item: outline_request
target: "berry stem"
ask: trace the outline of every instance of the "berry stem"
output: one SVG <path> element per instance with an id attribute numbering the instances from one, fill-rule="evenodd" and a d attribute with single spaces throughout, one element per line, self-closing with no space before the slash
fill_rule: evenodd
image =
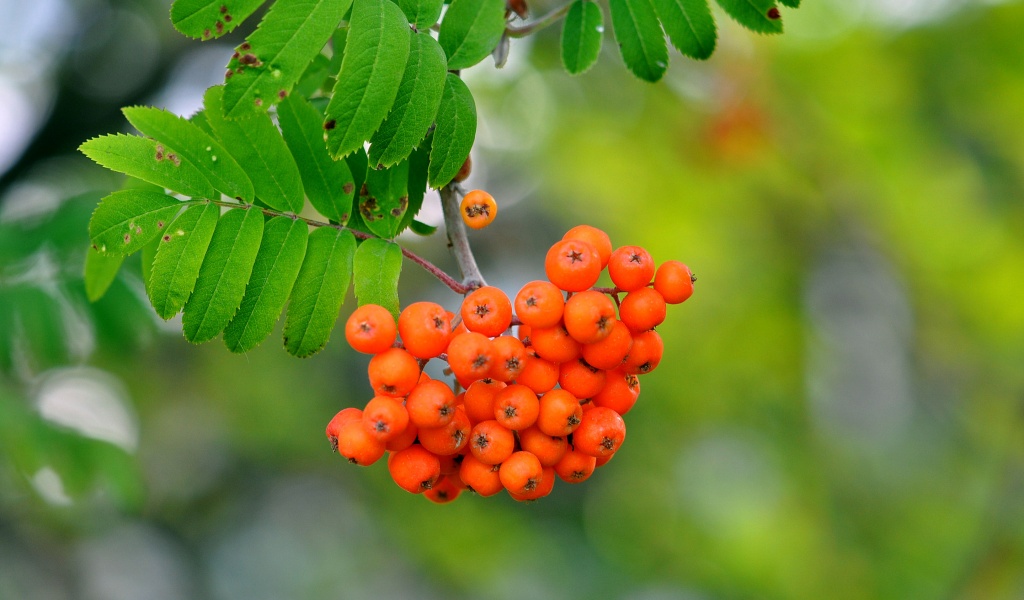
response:
<path id="1" fill-rule="evenodd" d="M 465 294 L 475 288 L 458 282 L 450 275 L 440 268 L 424 258 L 414 253 L 403 246 L 399 245 L 404 256 L 433 275 L 444 284 L 458 294 Z M 262 207 L 256 207 L 269 217 L 285 216 L 296 220 L 300 220 L 313 227 L 329 227 L 341 230 L 348 230 L 358 239 L 369 239 L 379 237 L 368 233 L 336 224 L 327 223 L 293 214 Z M 247 208 L 255 206 L 243 203 L 218 200 L 210 200 L 213 204 L 230 208 Z"/>
<path id="2" fill-rule="evenodd" d="M 456 184 L 452 183 L 441 188 L 440 195 L 449 247 L 457 263 L 463 278 L 462 286 L 465 291 L 460 291 L 449 284 L 450 289 L 463 294 L 474 289 L 485 286 L 486 282 L 480 271 L 469 243 L 466 228 L 461 218 L 459 206 L 459 197 L 461 191 Z"/>
<path id="3" fill-rule="evenodd" d="M 563 6 L 553 10 L 533 22 L 521 27 L 507 27 L 504 34 L 511 38 L 521 38 L 532 34 L 553 24 L 565 16 L 568 12 L 572 4 L 571 2 Z"/>

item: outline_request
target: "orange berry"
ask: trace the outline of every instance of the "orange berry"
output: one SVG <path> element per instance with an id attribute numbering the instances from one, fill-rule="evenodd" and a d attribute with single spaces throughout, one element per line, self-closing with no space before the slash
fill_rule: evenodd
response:
<path id="1" fill-rule="evenodd" d="M 608 456 L 616 452 L 624 441 L 626 432 L 625 424 L 621 416 L 612 409 L 604 407 L 596 407 L 584 413 L 579 426 L 573 433 L 573 443 L 575 449 L 585 454 L 596 457 Z"/>
<path id="2" fill-rule="evenodd" d="M 659 334 L 654 329 L 633 335 L 633 345 L 622 366 L 625 372 L 631 374 L 645 374 L 651 372 L 659 365 L 664 349 L 663 342 Z"/>
<path id="3" fill-rule="evenodd" d="M 460 213 L 465 224 L 471 228 L 476 229 L 482 229 L 491 223 L 497 215 L 497 205 L 493 197 L 487 192 L 480 190 L 472 190 L 465 195 L 460 205 Z"/>
<path id="4" fill-rule="evenodd" d="M 640 383 L 637 375 L 627 374 L 622 371 L 610 371 L 607 376 L 605 385 L 600 392 L 591 398 L 593 405 L 610 408 L 621 415 L 626 414 L 635 404 L 640 393 Z"/>
<path id="5" fill-rule="evenodd" d="M 570 447 L 558 463 L 553 467 L 559 478 L 568 483 L 579 483 L 589 478 L 596 468 L 596 458 L 578 451 Z"/>
<path id="6" fill-rule="evenodd" d="M 601 467 L 610 462 L 615 455 L 614 451 L 613 453 L 603 456 L 596 457 L 595 466 L 597 468 Z"/>
<path id="7" fill-rule="evenodd" d="M 468 178 L 471 173 L 472 169 L 472 160 L 470 156 L 467 156 L 463 164 L 460 168 L 456 175 L 453 179 L 454 182 L 460 183 L 464 181 Z"/>
<path id="8" fill-rule="evenodd" d="M 455 484 L 449 477 L 443 477 L 430 489 L 425 491 L 423 495 L 433 502 L 440 504 L 451 502 L 455 500 L 460 494 L 462 489 Z"/>
<path id="9" fill-rule="evenodd" d="M 518 451 L 502 462 L 499 471 L 499 477 L 502 484 L 510 493 L 524 494 L 532 491 L 540 484 L 543 473 L 543 468 L 536 456 L 529 452 L 523 451 Z"/>
<path id="10" fill-rule="evenodd" d="M 405 490 L 415 494 L 431 489 L 440 477 L 440 462 L 438 457 L 428 451 L 418 444 L 414 444 L 403 450 L 391 454 L 388 461 L 388 469 L 394 481 Z"/>
<path id="11" fill-rule="evenodd" d="M 580 240 L 590 243 L 597 251 L 600 258 L 602 270 L 608 264 L 609 258 L 612 252 L 612 244 L 610 238 L 603 230 L 587 225 L 579 225 L 572 228 L 563 236 L 562 240 Z"/>
<path id="12" fill-rule="evenodd" d="M 524 365 L 515 382 L 529 388 L 537 394 L 542 394 L 554 388 L 557 383 L 559 370 L 557 365 L 538 356 L 535 351 L 527 351 L 524 360 Z"/>
<path id="13" fill-rule="evenodd" d="M 331 445 L 332 451 L 337 452 L 337 440 L 338 434 L 342 426 L 348 421 L 353 420 L 361 419 L 362 415 L 362 409 L 352 407 L 348 407 L 336 413 L 329 422 L 326 428 L 326 435 Z"/>
<path id="14" fill-rule="evenodd" d="M 431 302 L 416 302 L 406 307 L 401 313 L 398 320 L 398 330 L 403 342 L 405 350 L 417 358 L 428 359 L 436 357 L 446 350 L 451 329 L 450 319 L 446 310 L 438 304 Z"/>
<path id="15" fill-rule="evenodd" d="M 363 425 L 362 421 L 353 419 L 346 422 L 339 430 L 337 439 L 338 443 L 338 452 L 351 463 L 366 466 L 374 463 L 384 455 L 385 449 L 384 443 L 373 437 Z"/>
<path id="16" fill-rule="evenodd" d="M 520 444 L 523 450 L 533 453 L 544 467 L 551 467 L 559 461 L 567 450 L 567 441 L 565 437 L 548 435 L 535 426 L 519 431 Z"/>
<path id="17" fill-rule="evenodd" d="M 581 345 L 569 335 L 568 331 L 562 325 L 550 328 L 533 328 L 531 332 L 531 345 L 539 356 L 556 364 L 571 361 L 581 356 Z"/>
<path id="18" fill-rule="evenodd" d="M 409 422 L 401 434 L 385 443 L 386 450 L 393 453 L 409 447 L 416 441 L 418 433 L 418 429 L 413 423 Z"/>
<path id="19" fill-rule="evenodd" d="M 504 488 L 500 480 L 499 474 L 500 464 L 491 465 L 482 462 L 472 454 L 465 456 L 460 466 L 459 477 L 472 491 L 483 497 L 487 497 L 497 494 Z"/>
<path id="20" fill-rule="evenodd" d="M 560 364 L 559 369 L 559 384 L 561 388 L 571 393 L 579 399 L 588 399 L 595 395 L 605 386 L 605 371 L 592 366 L 581 359 Z"/>
<path id="21" fill-rule="evenodd" d="M 593 286 L 599 278 L 602 268 L 600 257 L 597 250 L 590 243 L 579 240 L 561 240 L 553 245 L 549 250 L 545 259 L 545 269 L 548 279 L 562 290 L 574 292 L 583 291 Z"/>
<path id="22" fill-rule="evenodd" d="M 529 326 L 545 328 L 557 325 L 561 319 L 565 302 L 561 290 L 551 282 L 538 280 L 529 282 L 521 288 L 515 299 L 515 312 L 521 322 Z"/>
<path id="23" fill-rule="evenodd" d="M 492 349 L 494 360 L 490 373 L 491 378 L 505 382 L 513 381 L 521 372 L 524 367 L 526 352 L 525 348 L 520 340 L 512 336 L 501 336 L 492 340 Z"/>
<path id="24" fill-rule="evenodd" d="M 452 421 L 456 411 L 455 395 L 451 388 L 444 382 L 436 380 L 431 380 L 416 386 L 407 397 L 405 407 L 408 412 L 409 420 L 420 429 L 443 427 Z"/>
<path id="25" fill-rule="evenodd" d="M 472 423 L 477 423 L 494 418 L 494 396 L 502 389 L 506 387 L 505 383 L 489 379 L 483 379 L 474 382 L 469 386 L 465 394 L 464 405 L 467 415 Z"/>
<path id="26" fill-rule="evenodd" d="M 489 375 L 493 362 L 492 341 L 482 334 L 474 332 L 468 332 L 453 339 L 448 347 L 447 355 L 449 366 L 460 382 L 471 382 L 483 379 Z"/>
<path id="27" fill-rule="evenodd" d="M 523 502 L 536 500 L 550 494 L 553 489 L 556 476 L 553 468 L 549 467 L 543 467 L 540 481 L 533 490 L 525 493 L 521 493 L 509 492 L 510 496 L 517 501 Z"/>
<path id="28" fill-rule="evenodd" d="M 539 401 L 536 394 L 530 389 L 523 385 L 513 384 L 498 392 L 494 399 L 494 418 L 502 425 L 511 430 L 522 430 L 534 424 L 539 412 Z"/>
<path id="29" fill-rule="evenodd" d="M 472 292 L 464 299 L 461 309 L 461 314 L 463 322 L 469 330 L 480 333 L 488 337 L 495 337 L 500 335 L 510 327 L 512 316 L 512 306 L 507 296 L 498 287 L 486 286 L 477 289 Z"/>
<path id="30" fill-rule="evenodd" d="M 627 293 L 620 306 L 620 318 L 632 332 L 642 332 L 652 329 L 663 322 L 666 316 L 666 304 L 664 299 L 657 290 L 647 287 L 643 287 Z"/>
<path id="31" fill-rule="evenodd" d="M 563 389 L 554 389 L 541 396 L 539 403 L 539 412 L 536 424 L 540 431 L 551 436 L 563 436 L 572 433 L 578 426 L 582 417 L 583 409 L 578 400 L 574 395 Z"/>
<path id="32" fill-rule="evenodd" d="M 602 340 L 611 333 L 613 325 L 616 321 L 616 309 L 614 304 L 608 296 L 599 292 L 588 290 L 573 295 L 565 304 L 563 319 L 565 328 L 571 337 L 582 344 L 589 344 Z"/>
<path id="33" fill-rule="evenodd" d="M 491 419 L 476 424 L 472 429 L 469 436 L 469 445 L 470 451 L 475 458 L 486 464 L 499 464 L 510 456 L 515 449 L 515 438 L 511 430 L 505 427 L 496 420 Z"/>
<path id="34" fill-rule="evenodd" d="M 644 248 L 637 246 L 623 246 L 613 252 L 608 263 L 608 271 L 613 282 L 619 289 L 629 292 L 645 286 L 650 283 L 655 273 L 655 264 L 649 253 Z"/>
<path id="35" fill-rule="evenodd" d="M 531 336 L 532 328 L 530 325 L 522 324 L 517 327 L 517 338 L 523 342 L 524 346 L 531 346 L 532 344 Z"/>
<path id="36" fill-rule="evenodd" d="M 368 402 L 363 411 L 361 420 L 364 426 L 371 435 L 380 442 L 386 443 L 402 434 L 408 425 L 409 421 L 409 416 L 407 411 L 400 401 L 394 398 L 385 396 L 376 396 Z"/>
<path id="37" fill-rule="evenodd" d="M 616 320 L 613 324 L 609 335 L 600 341 L 584 345 L 581 350 L 584 360 L 594 367 L 607 370 L 619 367 L 629 352 L 633 343 L 629 329 L 623 322 Z"/>
<path id="38" fill-rule="evenodd" d="M 678 304 L 684 302 L 693 294 L 695 278 L 689 268 L 683 263 L 671 260 L 664 262 L 658 267 L 654 277 L 654 289 L 661 293 L 666 302 L 670 304 Z"/>
<path id="39" fill-rule="evenodd" d="M 417 359 L 403 349 L 391 348 L 381 353 L 376 355 L 370 360 L 368 368 L 369 381 L 376 395 L 382 395 L 396 397 L 406 396 L 417 383 L 420 377 L 420 367 Z"/>
<path id="40" fill-rule="evenodd" d="M 441 427 L 431 428 L 420 428 L 418 436 L 419 442 L 425 449 L 439 456 L 450 456 L 458 453 L 468 442 L 471 429 L 471 424 L 463 409 L 457 408 L 448 424 Z"/>
<path id="41" fill-rule="evenodd" d="M 352 348 L 359 352 L 370 354 L 377 354 L 385 351 L 394 345 L 397 329 L 393 315 L 386 309 L 381 306 L 372 304 L 366 304 L 354 310 L 346 321 L 345 332 L 346 340 Z"/>

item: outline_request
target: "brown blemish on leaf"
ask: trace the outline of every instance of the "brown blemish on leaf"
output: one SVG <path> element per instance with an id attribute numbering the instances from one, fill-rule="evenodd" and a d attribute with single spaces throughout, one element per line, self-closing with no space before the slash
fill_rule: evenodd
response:
<path id="1" fill-rule="evenodd" d="M 771 7 L 767 12 L 767 16 L 769 19 L 776 20 L 781 18 L 781 13 L 777 7 Z"/>
<path id="2" fill-rule="evenodd" d="M 230 70 L 227 70 L 225 74 L 225 79 L 227 79 L 231 78 L 234 74 L 234 72 Z"/>
<path id="3" fill-rule="evenodd" d="M 204 39 L 208 39 L 211 37 L 211 33 L 210 29 L 205 29 L 203 33 L 203 37 Z"/>
<path id="4" fill-rule="evenodd" d="M 349 213 L 345 213 L 341 215 L 340 219 L 342 222 L 346 222 L 348 221 L 350 217 Z"/>
<path id="5" fill-rule="evenodd" d="M 247 42 L 245 42 L 239 46 L 239 50 L 245 52 L 249 52 L 247 51 L 251 50 L 251 45 Z"/>
<path id="6" fill-rule="evenodd" d="M 351 194 L 354 190 L 354 184 L 353 182 L 349 182 L 344 184 L 342 190 L 344 194 Z"/>
<path id="7" fill-rule="evenodd" d="M 225 14 L 227 13 L 228 9 L 226 5 L 222 5 L 220 8 L 220 12 L 221 14 Z"/>
<path id="8" fill-rule="evenodd" d="M 283 89 L 281 89 L 277 94 L 279 98 L 283 100 L 287 95 L 287 91 Z"/>
<path id="9" fill-rule="evenodd" d="M 169 235 L 164 235 L 162 239 L 163 239 L 164 242 L 168 242 L 171 241 L 171 236 Z"/>
<path id="10" fill-rule="evenodd" d="M 332 119 L 327 121 L 326 121 L 323 126 L 325 130 L 330 130 L 334 129 L 336 125 L 336 121 Z"/>
<path id="11" fill-rule="evenodd" d="M 181 160 L 176 154 L 170 153 L 168 155 L 167 153 L 167 158 L 173 163 L 175 167 L 179 167 L 181 163 Z"/>
<path id="12" fill-rule="evenodd" d="M 263 104 L 263 100 L 260 98 L 255 98 L 254 103 L 256 107 L 261 107 Z"/>
<path id="13" fill-rule="evenodd" d="M 366 183 L 364 182 L 361 187 L 360 192 L 360 196 L 367 196 L 368 194 L 368 188 Z"/>
<path id="14" fill-rule="evenodd" d="M 156 147 L 155 160 L 158 161 L 162 161 L 164 158 L 164 147 L 158 144 Z"/>
<path id="15" fill-rule="evenodd" d="M 230 23 L 232 20 L 232 16 L 229 14 L 225 14 L 223 18 L 224 22 L 226 23 Z"/>
<path id="16" fill-rule="evenodd" d="M 257 67 L 262 66 L 262 62 L 253 53 L 248 53 L 241 56 L 239 60 L 242 64 L 246 66 Z"/>
<path id="17" fill-rule="evenodd" d="M 379 209 L 376 198 L 370 197 L 360 203 L 360 212 L 366 222 L 371 222 L 382 218 L 380 215 L 376 214 Z"/>
<path id="18" fill-rule="evenodd" d="M 215 28 L 218 34 L 223 34 L 224 30 L 224 25 L 222 21 L 218 20 L 215 25 Z"/>
<path id="19" fill-rule="evenodd" d="M 164 227 L 165 223 L 162 221 L 158 221 L 157 226 L 157 227 L 161 229 Z"/>
<path id="20" fill-rule="evenodd" d="M 131 235 L 126 233 L 123 239 L 124 239 L 124 243 L 126 244 L 130 243 L 131 239 Z"/>

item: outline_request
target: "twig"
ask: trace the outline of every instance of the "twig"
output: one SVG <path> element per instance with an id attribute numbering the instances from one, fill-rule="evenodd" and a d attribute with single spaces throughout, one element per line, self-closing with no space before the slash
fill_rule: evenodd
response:
<path id="1" fill-rule="evenodd" d="M 518 28 L 511 27 L 507 27 L 504 34 L 511 38 L 521 38 L 532 34 L 553 24 L 565 16 L 568 12 L 572 4 L 571 2 L 561 7 L 555 9 L 533 22 Z"/>
<path id="2" fill-rule="evenodd" d="M 456 261 L 463 278 L 462 285 L 469 291 L 487 285 L 478 267 L 469 242 L 465 225 L 459 213 L 459 192 L 457 184 L 449 184 L 440 189 L 440 195 L 449 247 Z"/>

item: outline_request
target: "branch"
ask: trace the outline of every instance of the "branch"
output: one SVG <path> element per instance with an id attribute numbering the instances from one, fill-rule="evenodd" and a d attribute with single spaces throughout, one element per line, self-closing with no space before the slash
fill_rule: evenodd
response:
<path id="1" fill-rule="evenodd" d="M 283 216 L 296 220 L 300 220 L 313 227 L 329 227 L 341 230 L 348 230 L 358 239 L 369 239 L 379 237 L 368 233 L 339 225 L 316 220 L 289 213 L 282 212 L 271 209 L 243 203 L 222 201 L 223 200 L 210 200 L 213 204 L 230 208 L 240 208 L 254 207 L 259 209 L 264 214 L 271 217 Z M 417 255 L 403 246 L 399 245 L 403 255 L 429 272 L 454 292 L 460 294 L 465 294 L 474 288 L 460 283 L 440 268 L 429 261 Z"/>
<path id="2" fill-rule="evenodd" d="M 466 228 L 460 214 L 459 203 L 460 192 L 456 184 L 451 183 L 441 189 L 440 193 L 446 231 L 449 242 L 449 247 L 463 276 L 462 284 L 468 291 L 487 285 L 478 267 L 468 240 Z"/>
<path id="3" fill-rule="evenodd" d="M 507 27 L 504 34 L 511 38 L 521 38 L 532 34 L 553 24 L 564 17 L 568 12 L 572 4 L 571 2 L 552 11 L 533 22 L 518 28 L 511 27 Z"/>

